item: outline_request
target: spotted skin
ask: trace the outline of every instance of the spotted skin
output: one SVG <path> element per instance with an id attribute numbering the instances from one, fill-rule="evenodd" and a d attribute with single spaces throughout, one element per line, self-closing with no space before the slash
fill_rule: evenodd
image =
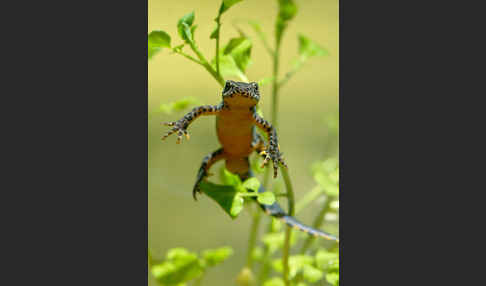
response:
<path id="1" fill-rule="evenodd" d="M 172 128 L 164 135 L 163 140 L 172 134 L 177 133 L 177 143 L 180 143 L 183 135 L 189 139 L 187 128 L 195 119 L 202 115 L 215 115 L 218 139 L 222 147 L 205 157 L 199 169 L 195 185 L 193 189 L 193 196 L 196 200 L 196 194 L 200 192 L 199 184 L 209 176 L 209 169 L 216 162 L 224 159 L 227 169 L 231 172 L 239 175 L 242 180 L 252 176 L 248 157 L 255 151 L 264 158 L 262 167 L 272 160 L 273 165 L 274 177 L 277 177 L 279 164 L 287 168 L 281 153 L 275 128 L 267 121 L 257 114 L 256 107 L 260 97 L 257 83 L 250 83 L 227 81 L 222 94 L 222 102 L 215 106 L 201 106 L 195 108 L 178 121 L 165 123 Z M 289 226 L 312 235 L 338 241 L 336 237 L 305 225 L 301 223 L 293 217 L 286 214 L 276 201 L 273 205 L 259 204 L 264 212 L 283 221 Z M 255 128 L 259 128 L 268 135 L 268 144 L 265 144 L 264 139 L 256 132 Z M 258 192 L 264 192 L 264 188 L 260 188 Z"/>
<path id="2" fill-rule="evenodd" d="M 177 132 L 178 137 L 176 143 L 179 144 L 182 139 L 182 135 L 185 135 L 187 139 L 189 139 L 189 135 L 187 131 L 188 126 L 197 118 L 202 115 L 216 115 L 225 107 L 221 104 L 216 106 L 207 105 L 194 108 L 191 112 L 187 113 L 184 117 L 177 121 L 171 122 L 165 122 L 164 125 L 172 127 L 171 130 L 166 133 L 162 138 L 163 141 L 172 134 Z"/>
<path id="3" fill-rule="evenodd" d="M 270 159 L 273 163 L 274 177 L 276 179 L 278 170 L 278 165 L 281 164 L 287 167 L 283 159 L 282 154 L 279 149 L 278 140 L 276 132 L 274 127 L 267 121 L 261 117 L 255 112 L 252 117 L 256 126 L 257 126 L 266 132 L 269 138 L 269 147 L 265 151 L 259 152 L 264 158 L 263 167 Z"/>

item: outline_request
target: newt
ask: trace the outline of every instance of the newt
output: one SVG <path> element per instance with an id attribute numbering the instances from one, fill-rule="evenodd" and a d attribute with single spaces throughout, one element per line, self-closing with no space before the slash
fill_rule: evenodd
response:
<path id="1" fill-rule="evenodd" d="M 222 102 L 217 105 L 207 105 L 194 108 L 178 121 L 163 123 L 172 128 L 162 137 L 162 141 L 172 134 L 177 133 L 177 144 L 181 143 L 183 137 L 190 138 L 187 129 L 192 122 L 200 116 L 216 115 L 216 129 L 221 148 L 207 155 L 203 160 L 198 172 L 196 182 L 193 189 L 193 198 L 197 200 L 196 194 L 201 192 L 199 184 L 209 176 L 209 170 L 213 164 L 221 160 L 225 160 L 225 167 L 231 172 L 238 175 L 242 181 L 253 176 L 250 168 L 249 157 L 254 151 L 264 157 L 262 168 L 271 160 L 273 164 L 273 175 L 276 179 L 280 163 L 287 168 L 281 153 L 275 128 L 266 120 L 256 113 L 256 107 L 260 99 L 259 87 L 256 82 L 247 83 L 227 80 L 222 93 Z M 318 237 L 322 237 L 331 240 L 339 241 L 337 237 L 306 225 L 289 215 L 276 202 L 270 205 L 259 203 L 264 212 L 271 216 L 281 220 L 291 227 Z M 256 131 L 256 126 L 268 134 L 268 145 L 266 145 L 262 137 Z M 257 192 L 264 192 L 263 186 Z"/>

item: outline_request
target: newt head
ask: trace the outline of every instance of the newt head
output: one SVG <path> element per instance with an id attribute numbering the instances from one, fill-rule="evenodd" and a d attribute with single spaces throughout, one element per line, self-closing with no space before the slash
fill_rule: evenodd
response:
<path id="1" fill-rule="evenodd" d="M 229 107 L 240 108 L 250 108 L 257 105 L 260 98 L 258 86 L 256 82 L 247 83 L 243 82 L 238 82 L 227 80 L 222 94 L 225 105 Z"/>

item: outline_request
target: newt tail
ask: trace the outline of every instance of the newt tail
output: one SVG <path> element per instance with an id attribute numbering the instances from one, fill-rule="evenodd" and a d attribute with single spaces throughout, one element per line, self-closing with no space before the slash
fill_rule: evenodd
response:
<path id="1" fill-rule="evenodd" d="M 267 205 L 259 203 L 260 206 L 264 212 L 268 215 L 276 218 L 287 224 L 289 226 L 300 231 L 307 233 L 316 237 L 321 237 L 329 240 L 333 240 L 339 242 L 339 239 L 333 235 L 316 229 L 306 225 L 297 220 L 296 218 L 287 214 L 276 201 L 271 205 Z M 258 192 L 260 193 L 265 192 L 263 186 L 260 186 Z"/>

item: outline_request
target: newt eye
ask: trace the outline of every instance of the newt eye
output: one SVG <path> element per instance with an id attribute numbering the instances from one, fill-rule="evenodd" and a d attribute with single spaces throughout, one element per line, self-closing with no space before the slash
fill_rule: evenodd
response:
<path id="1" fill-rule="evenodd" d="M 232 85 L 231 83 L 232 82 L 226 81 L 223 92 L 223 94 L 229 91 L 230 90 Z"/>
<path id="2" fill-rule="evenodd" d="M 255 82 L 253 82 L 252 85 L 255 90 L 258 91 L 258 84 Z"/>

